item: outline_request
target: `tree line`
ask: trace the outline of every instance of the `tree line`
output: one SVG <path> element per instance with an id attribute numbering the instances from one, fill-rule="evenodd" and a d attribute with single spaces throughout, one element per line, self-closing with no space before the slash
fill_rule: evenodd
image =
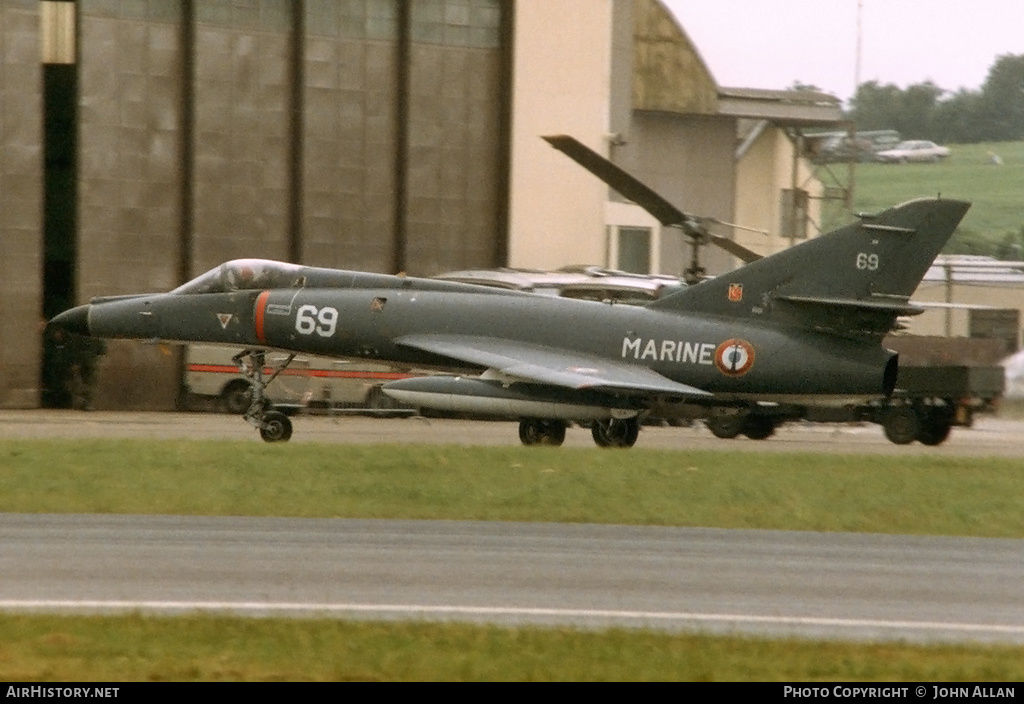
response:
<path id="1" fill-rule="evenodd" d="M 845 115 L 862 131 L 886 129 L 896 129 L 905 139 L 926 139 L 941 143 L 961 144 L 1024 140 L 1024 55 L 1000 55 L 990 69 L 984 84 L 977 90 L 962 89 L 951 94 L 930 81 L 909 86 L 905 89 L 872 81 L 860 84 Z"/>

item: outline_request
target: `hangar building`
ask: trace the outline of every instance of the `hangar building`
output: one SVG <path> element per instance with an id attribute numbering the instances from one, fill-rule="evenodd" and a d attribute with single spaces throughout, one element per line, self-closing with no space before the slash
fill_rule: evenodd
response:
<path id="1" fill-rule="evenodd" d="M 659 0 L 5 0 L 0 4 L 0 264 L 0 407 L 26 408 L 40 405 L 45 372 L 43 319 L 94 296 L 168 290 L 229 258 L 260 257 L 333 267 L 428 275 L 452 269 L 506 265 L 550 268 L 570 263 L 590 263 L 639 271 L 679 273 L 690 258 L 681 239 L 542 142 L 541 134 L 570 134 L 624 166 L 687 211 L 763 228 L 775 236 L 739 235 L 764 252 L 809 234 L 818 186 L 795 149 L 801 128 L 836 125 L 839 102 L 822 94 L 721 88 L 680 26 Z M 181 388 L 181 354 L 172 347 L 110 341 L 98 365 L 96 408 L 172 408 Z M 708 251 L 705 264 L 712 273 L 732 267 L 729 256 Z"/>

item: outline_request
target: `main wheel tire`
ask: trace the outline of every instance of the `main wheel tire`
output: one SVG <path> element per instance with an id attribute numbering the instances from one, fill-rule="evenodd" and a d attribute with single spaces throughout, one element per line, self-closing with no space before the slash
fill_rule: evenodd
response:
<path id="1" fill-rule="evenodd" d="M 732 439 L 738 436 L 744 429 L 746 422 L 746 417 L 739 415 L 728 415 L 726 416 L 719 416 L 705 419 L 704 423 L 709 430 L 717 437 L 723 439 Z"/>
<path id="2" fill-rule="evenodd" d="M 285 442 L 289 440 L 292 434 L 292 424 L 290 418 L 281 412 L 275 411 L 270 411 L 264 416 L 262 424 L 259 430 L 261 438 L 266 442 Z"/>
<path id="3" fill-rule="evenodd" d="M 894 444 L 903 445 L 913 442 L 920 435 L 921 425 L 919 417 L 912 407 L 903 406 L 889 409 L 886 414 L 882 423 L 885 436 Z"/>
<path id="4" fill-rule="evenodd" d="M 931 446 L 940 445 L 949 437 L 949 433 L 952 429 L 952 424 L 937 421 L 929 423 L 925 423 L 918 432 L 918 440 L 923 445 L 927 445 Z"/>
<path id="5" fill-rule="evenodd" d="M 772 419 L 761 415 L 748 415 L 742 433 L 752 440 L 764 440 L 772 436 L 776 430 L 776 426 Z"/>
<path id="6" fill-rule="evenodd" d="M 563 444 L 566 434 L 566 423 L 557 420 L 537 419 L 532 418 L 520 420 L 519 431 L 519 436 L 523 445 L 528 446 L 546 445 L 551 446 L 559 446 Z"/>
<path id="7" fill-rule="evenodd" d="M 639 433 L 639 423 L 636 417 L 624 419 L 612 419 L 605 421 L 596 421 L 591 425 L 592 437 L 598 446 L 606 448 L 630 448 L 636 443 Z"/>
<path id="8" fill-rule="evenodd" d="M 955 405 L 951 399 L 942 399 L 941 402 L 934 402 L 917 408 L 920 425 L 917 438 L 922 444 L 929 446 L 935 446 L 940 444 L 948 438 L 954 421 Z"/>

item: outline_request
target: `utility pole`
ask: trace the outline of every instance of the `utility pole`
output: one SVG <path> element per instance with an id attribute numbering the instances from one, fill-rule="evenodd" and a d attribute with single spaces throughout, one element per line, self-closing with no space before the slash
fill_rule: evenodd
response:
<path id="1" fill-rule="evenodd" d="M 859 157 L 859 151 L 857 141 L 857 125 L 851 121 L 849 131 L 851 158 L 849 165 L 849 173 L 848 186 L 846 194 L 846 208 L 852 211 L 855 186 L 855 168 L 856 162 Z M 859 89 L 861 75 L 863 23 L 863 0 L 857 0 L 856 41 L 854 76 L 854 97 Z"/>

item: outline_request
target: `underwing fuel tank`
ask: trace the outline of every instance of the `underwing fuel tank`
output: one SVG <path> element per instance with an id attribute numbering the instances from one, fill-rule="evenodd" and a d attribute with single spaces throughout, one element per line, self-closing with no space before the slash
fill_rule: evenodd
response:
<path id="1" fill-rule="evenodd" d="M 506 385 L 497 380 L 446 376 L 428 376 L 391 381 L 381 386 L 385 393 L 403 404 L 438 410 L 504 418 L 543 418 L 580 421 L 630 418 L 637 415 L 639 409 L 630 407 L 627 401 L 619 401 L 599 393 L 577 391 L 563 398 L 551 388 L 519 383 Z"/>

